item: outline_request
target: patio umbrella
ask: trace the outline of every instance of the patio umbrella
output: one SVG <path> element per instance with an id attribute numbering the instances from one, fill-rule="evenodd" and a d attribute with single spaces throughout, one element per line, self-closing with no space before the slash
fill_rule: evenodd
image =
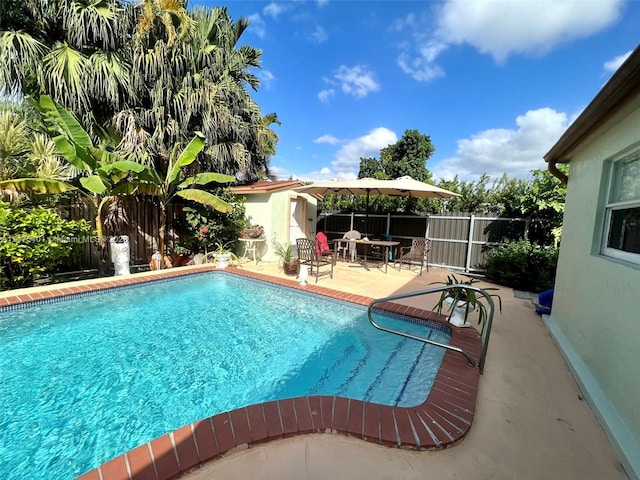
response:
<path id="1" fill-rule="evenodd" d="M 371 194 L 380 195 L 445 198 L 460 196 L 459 194 L 443 189 L 427 183 L 416 180 L 409 176 L 405 176 L 392 180 L 381 180 L 370 178 L 365 178 L 353 180 L 335 180 L 316 183 L 293 189 L 301 193 L 314 194 L 366 195 L 365 222 L 365 235 L 368 225 L 369 203 L 369 198 Z"/>

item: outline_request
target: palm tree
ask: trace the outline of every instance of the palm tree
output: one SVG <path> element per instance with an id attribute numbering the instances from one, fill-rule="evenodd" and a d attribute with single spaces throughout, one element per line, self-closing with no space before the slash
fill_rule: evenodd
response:
<path id="1" fill-rule="evenodd" d="M 0 89 L 10 93 L 16 89 L 23 94 L 37 97 L 42 93 L 47 93 L 55 100 L 75 112 L 85 126 L 102 123 L 109 118 L 111 112 L 121 109 L 132 93 L 129 83 L 129 64 L 123 55 L 132 21 L 119 1 L 111 0 L 25 0 L 20 9 L 20 15 L 14 15 L 9 22 L 3 23 L 0 39 Z"/>
<path id="2" fill-rule="evenodd" d="M 194 162 L 206 144 L 203 134 L 197 133 L 188 145 L 179 153 L 179 146 L 174 147 L 171 153 L 166 174 L 152 167 L 146 166 L 127 182 L 115 188 L 113 192 L 119 194 L 143 194 L 155 197 L 159 200 L 160 214 L 159 239 L 158 243 L 161 254 L 161 266 L 164 262 L 164 247 L 166 242 L 167 218 L 167 206 L 177 196 L 215 209 L 219 211 L 229 213 L 233 209 L 230 205 L 218 197 L 197 187 L 203 186 L 211 183 L 227 183 L 235 181 L 235 177 L 218 173 L 209 172 L 196 174 L 185 179 L 181 178 L 182 170 Z"/>
<path id="3" fill-rule="evenodd" d="M 252 69 L 260 67 L 262 50 L 238 44 L 249 23 L 245 18 L 233 21 L 225 8 L 187 10 L 184 0 L 142 0 L 136 4 L 117 0 L 27 0 L 23 3 L 3 0 L 0 14 L 8 4 L 20 5 L 0 22 L 0 91 L 17 92 L 37 98 L 41 94 L 47 94 L 74 113 L 95 141 L 99 137 L 98 127 L 115 126 L 122 138 L 119 148 L 136 152 L 142 161 L 165 170 L 173 145 L 187 143 L 195 131 L 202 131 L 208 141 L 199 162 L 190 167 L 193 173 L 200 171 L 217 171 L 234 175 L 241 179 L 254 179 L 267 170 L 266 162 L 270 149 L 263 140 L 262 112 L 249 93 L 260 85 Z"/>

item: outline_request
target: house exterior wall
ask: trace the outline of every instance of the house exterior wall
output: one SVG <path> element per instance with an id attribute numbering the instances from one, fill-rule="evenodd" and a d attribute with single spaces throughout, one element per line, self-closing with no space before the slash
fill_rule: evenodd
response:
<path id="1" fill-rule="evenodd" d="M 608 188 L 608 159 L 640 144 L 640 94 L 637 94 L 587 138 L 571 155 L 562 238 L 556 280 L 553 308 L 547 323 L 586 394 L 614 444 L 620 450 L 626 468 L 636 472 L 631 478 L 638 477 L 640 442 L 640 409 L 637 402 L 640 397 L 640 377 L 638 373 L 640 354 L 640 265 L 633 265 L 599 255 L 604 219 L 604 205 Z"/>
<path id="2" fill-rule="evenodd" d="M 274 247 L 274 240 L 280 243 L 285 243 L 289 241 L 290 198 L 301 198 L 307 201 L 305 220 L 307 237 L 313 238 L 316 232 L 310 232 L 316 222 L 317 208 L 317 200 L 312 196 L 298 193 L 292 190 L 261 194 L 253 194 L 246 196 L 245 204 L 246 216 L 251 218 L 251 223 L 264 226 L 265 241 L 258 246 L 262 261 L 273 262 L 278 261 L 278 257 L 273 253 Z M 238 253 L 242 254 L 242 249 L 240 245 Z"/>

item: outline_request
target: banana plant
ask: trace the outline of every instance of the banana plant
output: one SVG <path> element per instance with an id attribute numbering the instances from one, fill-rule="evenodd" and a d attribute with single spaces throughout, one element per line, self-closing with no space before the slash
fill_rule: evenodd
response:
<path id="1" fill-rule="evenodd" d="M 232 206 L 217 196 L 199 188 L 211 183 L 223 184 L 233 182 L 236 177 L 219 173 L 209 172 L 199 173 L 182 180 L 182 169 L 192 164 L 205 146 L 205 138 L 202 133 L 196 132 L 195 136 L 181 152 L 178 146 L 174 147 L 169 157 L 168 167 L 165 175 L 152 167 L 146 166 L 126 183 L 118 186 L 114 189 L 114 193 L 121 194 L 143 194 L 152 196 L 158 199 L 160 210 L 160 219 L 158 237 L 158 243 L 161 254 L 161 266 L 164 266 L 164 251 L 166 242 L 167 220 L 167 207 L 176 196 L 205 205 L 222 212 L 228 213 L 232 212 Z"/>
<path id="2" fill-rule="evenodd" d="M 141 173 L 144 169 L 143 165 L 127 159 L 127 154 L 110 151 L 106 145 L 95 146 L 89 135 L 71 113 L 47 95 L 43 95 L 38 100 L 27 98 L 30 102 L 43 116 L 47 130 L 58 150 L 67 162 L 81 172 L 81 176 L 71 182 L 39 178 L 19 178 L 0 182 L 0 189 L 4 189 L 27 193 L 49 194 L 53 195 L 68 192 L 78 192 L 90 207 L 94 215 L 99 255 L 99 275 L 103 276 L 106 272 L 107 260 L 102 213 L 105 206 L 114 199 L 116 187 L 133 175 Z"/>

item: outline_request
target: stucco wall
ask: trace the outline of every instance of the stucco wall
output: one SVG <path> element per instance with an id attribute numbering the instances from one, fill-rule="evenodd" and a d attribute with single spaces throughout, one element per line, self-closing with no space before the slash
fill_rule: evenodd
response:
<path id="1" fill-rule="evenodd" d="M 600 389 L 636 442 L 640 439 L 640 410 L 638 403 L 640 392 L 640 266 L 634 266 L 598 255 L 602 229 L 603 207 L 607 185 L 604 176 L 606 160 L 632 146 L 640 144 L 640 95 L 636 95 L 625 107 L 597 129 L 571 156 L 563 230 L 551 321 L 555 323 L 588 371 L 581 373 L 595 380 L 594 390 Z"/>
<path id="2" fill-rule="evenodd" d="M 307 231 L 307 235 L 313 238 L 315 233 L 308 230 L 316 223 L 317 201 L 313 197 L 290 190 L 265 194 L 254 194 L 247 196 L 245 201 L 246 215 L 251 217 L 251 223 L 262 225 L 264 229 L 265 242 L 259 245 L 261 259 L 268 262 L 279 261 L 273 252 L 273 240 L 283 243 L 288 241 L 289 233 L 290 197 L 304 198 L 307 202 L 306 218 L 312 218 L 311 222 L 305 219 Z M 237 252 L 242 255 L 242 247 L 238 245 Z"/>

